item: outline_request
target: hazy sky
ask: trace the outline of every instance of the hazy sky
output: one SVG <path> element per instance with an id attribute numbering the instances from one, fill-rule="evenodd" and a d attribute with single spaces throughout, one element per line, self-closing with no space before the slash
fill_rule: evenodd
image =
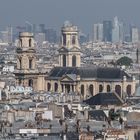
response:
<path id="1" fill-rule="evenodd" d="M 11 26 L 20 25 L 25 25 L 25 21 L 29 21 L 29 22 L 37 24 L 41 23 L 45 23 L 47 28 L 52 27 L 59 29 L 61 27 L 65 20 L 68 20 L 77 25 L 84 31 L 88 32 L 92 29 L 93 23 L 101 22 L 106 19 L 112 19 L 114 16 L 118 16 L 123 22 L 124 20 L 126 24 L 130 23 L 140 27 L 140 0 L 0 0 L 0 28 L 2 28 L 8 25 L 13 25 Z"/>

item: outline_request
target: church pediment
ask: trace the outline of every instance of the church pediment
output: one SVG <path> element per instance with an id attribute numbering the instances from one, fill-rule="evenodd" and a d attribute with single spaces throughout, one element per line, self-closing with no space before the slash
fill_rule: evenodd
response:
<path id="1" fill-rule="evenodd" d="M 66 74 L 68 75 L 64 75 L 60 80 L 62 82 L 72 82 L 76 81 L 76 75 L 74 74 Z"/>
<path id="2" fill-rule="evenodd" d="M 72 47 L 70 50 L 70 51 L 75 52 L 80 52 L 81 51 L 80 48 L 76 47 Z"/>
<path id="3" fill-rule="evenodd" d="M 62 52 L 68 52 L 68 49 L 64 47 L 62 47 L 57 51 Z"/>

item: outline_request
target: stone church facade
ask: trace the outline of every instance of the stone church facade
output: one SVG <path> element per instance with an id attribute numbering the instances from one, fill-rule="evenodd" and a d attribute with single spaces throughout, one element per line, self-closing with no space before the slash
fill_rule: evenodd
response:
<path id="1" fill-rule="evenodd" d="M 16 84 L 27 87 L 25 86 L 31 86 L 36 91 L 40 91 L 44 90 L 45 81 L 44 80 L 44 73 L 40 73 L 37 68 L 36 61 L 36 50 L 35 50 L 33 34 L 32 33 L 24 32 L 19 34 L 19 38 L 18 45 L 16 49 L 17 57 L 17 68 L 15 72 Z"/>
<path id="2" fill-rule="evenodd" d="M 80 46 L 78 40 L 78 28 L 70 24 L 66 24 L 62 27 L 61 32 L 62 36 L 61 37 L 61 44 L 59 50 L 58 49 L 59 55 L 59 67 L 55 67 L 51 70 L 49 74 L 38 72 L 38 69 L 36 67 L 36 52 L 34 48 L 33 37 L 32 33 L 20 33 L 19 40 L 19 44 L 17 48 L 17 69 L 15 73 L 17 85 L 32 86 L 35 91 L 45 91 L 54 93 L 54 92 L 58 93 L 62 93 L 62 92 L 66 94 L 72 92 L 70 93 L 80 94 L 84 99 L 88 96 L 92 96 L 100 92 L 116 92 L 121 97 L 123 97 L 134 94 L 136 89 L 136 82 L 135 78 L 130 76 L 126 73 L 118 68 L 96 67 L 80 67 L 81 61 L 81 53 Z"/>

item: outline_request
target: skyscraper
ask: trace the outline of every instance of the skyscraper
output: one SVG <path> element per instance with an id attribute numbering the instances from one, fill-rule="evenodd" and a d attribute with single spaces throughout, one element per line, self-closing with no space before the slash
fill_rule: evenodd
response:
<path id="1" fill-rule="evenodd" d="M 95 38 L 93 38 L 95 42 L 100 41 L 98 42 L 103 41 L 103 24 L 97 23 L 99 24 L 94 24 L 94 28 L 93 26 L 94 30 L 93 28 L 94 32 L 93 30 L 93 37 Z"/>
<path id="2" fill-rule="evenodd" d="M 6 30 L 5 31 L 1 31 L 1 38 L 4 43 L 12 43 L 13 39 L 13 31 L 11 26 L 6 27 Z"/>
<path id="3" fill-rule="evenodd" d="M 107 42 L 111 42 L 112 40 L 112 21 L 108 20 L 109 21 L 103 21 L 103 41 Z"/>
<path id="4" fill-rule="evenodd" d="M 57 41 L 57 35 L 56 30 L 55 30 L 51 28 L 50 29 L 46 29 L 45 31 L 46 35 L 46 40 L 50 42 L 51 43 L 56 43 Z"/>
<path id="5" fill-rule="evenodd" d="M 131 39 L 132 43 L 138 43 L 139 41 L 139 32 L 137 27 L 133 26 L 132 26 L 130 30 Z"/>
<path id="6" fill-rule="evenodd" d="M 41 46 L 42 44 L 45 40 L 45 33 L 36 33 L 35 36 L 35 41 L 36 41 L 38 46 Z"/>
<path id="7" fill-rule="evenodd" d="M 112 42 L 115 43 L 123 42 L 124 40 L 124 30 L 123 23 L 119 21 L 117 17 L 114 17 L 112 28 Z"/>
<path id="8" fill-rule="evenodd" d="M 45 32 L 45 24 L 39 24 L 40 32 L 43 33 Z"/>
<path id="9" fill-rule="evenodd" d="M 119 22 L 119 30 L 120 42 L 123 42 L 124 40 L 124 26 L 123 22 Z"/>
<path id="10" fill-rule="evenodd" d="M 119 22 L 117 17 L 115 17 L 113 21 L 112 35 L 112 41 L 113 43 L 117 43 L 120 42 L 120 33 Z"/>

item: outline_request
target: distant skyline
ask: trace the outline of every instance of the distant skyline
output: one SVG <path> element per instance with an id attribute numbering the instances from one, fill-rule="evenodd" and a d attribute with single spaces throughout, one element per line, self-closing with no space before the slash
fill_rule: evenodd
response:
<path id="1" fill-rule="evenodd" d="M 0 27 L 1 31 L 5 27 L 10 25 L 13 26 L 21 25 L 21 26 L 25 25 L 25 21 L 30 21 L 28 22 L 38 24 L 43 23 L 46 25 L 46 28 L 54 28 L 58 30 L 60 30 L 61 26 L 63 25 L 64 21 L 68 20 L 79 27 L 83 32 L 90 33 L 93 28 L 93 24 L 96 23 L 102 22 L 104 20 L 112 20 L 114 16 L 118 16 L 119 19 L 127 24 L 132 24 L 137 26 L 140 27 L 140 19 L 139 14 L 140 10 L 139 5 L 140 7 L 140 0 L 0 0 Z"/>

